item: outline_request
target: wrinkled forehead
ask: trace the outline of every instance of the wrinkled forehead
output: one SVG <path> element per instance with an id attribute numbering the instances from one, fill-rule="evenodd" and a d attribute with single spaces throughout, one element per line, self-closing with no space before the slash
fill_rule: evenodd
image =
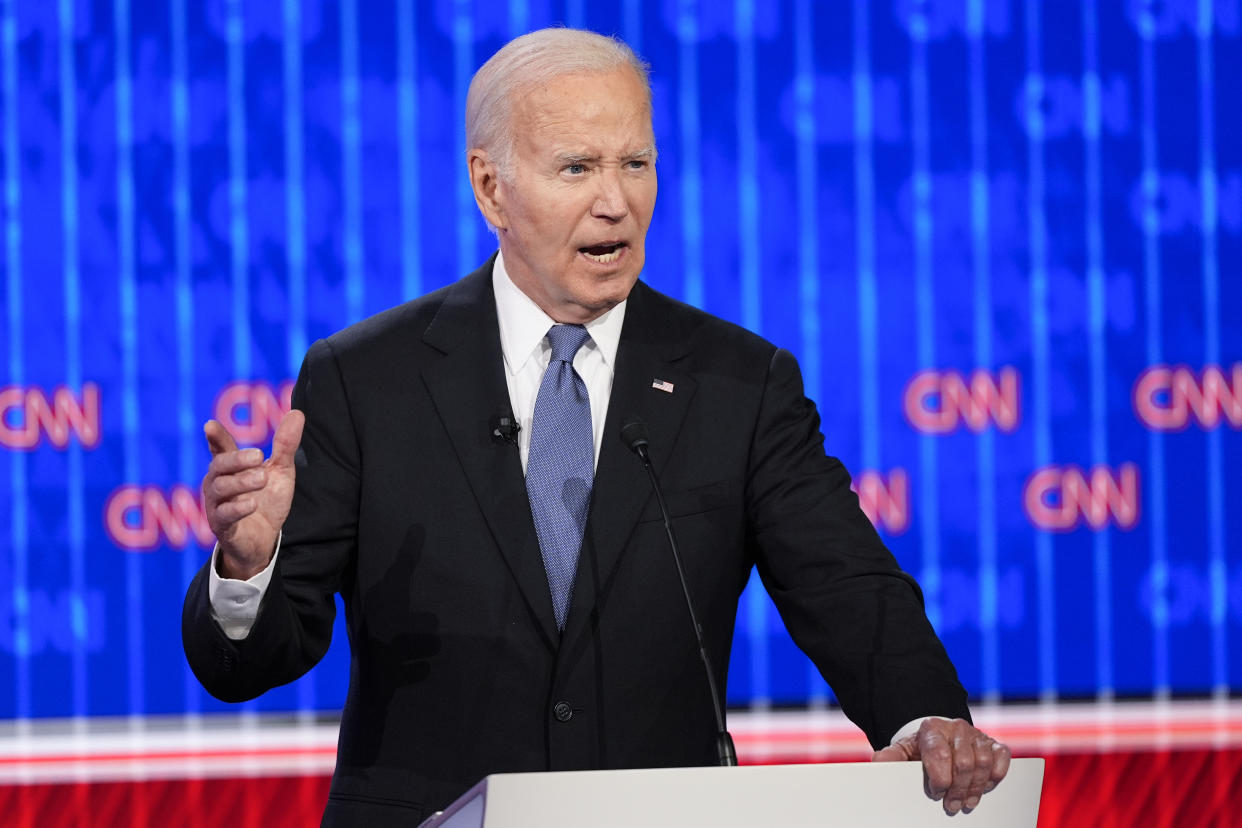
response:
<path id="1" fill-rule="evenodd" d="M 510 125 L 521 142 L 541 144 L 540 149 L 550 149 L 547 142 L 567 140 L 575 142 L 592 141 L 607 145 L 610 149 L 632 153 L 654 144 L 650 95 L 641 78 L 629 67 L 619 67 L 608 72 L 569 73 L 554 77 L 542 84 L 530 86 L 516 93 L 511 104 Z"/>
<path id="2" fill-rule="evenodd" d="M 652 91 L 647 77 L 640 73 L 632 65 L 621 63 L 607 69 L 597 69 L 583 70 L 579 69 L 565 70 L 544 76 L 527 78 L 514 84 L 511 90 L 510 110 L 516 111 L 530 101 L 531 97 L 540 91 L 555 85 L 570 85 L 581 87 L 606 82 L 613 86 L 624 85 L 629 92 L 631 87 L 637 93 L 649 116 L 652 111 Z"/>

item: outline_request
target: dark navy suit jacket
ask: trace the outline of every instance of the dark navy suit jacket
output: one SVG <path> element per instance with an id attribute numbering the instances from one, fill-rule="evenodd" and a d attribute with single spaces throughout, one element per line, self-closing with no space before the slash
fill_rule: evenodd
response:
<path id="1" fill-rule="evenodd" d="M 902 724 L 924 715 L 967 716 L 966 695 L 924 612 L 919 587 L 900 570 L 860 510 L 845 468 L 825 453 L 815 406 L 805 398 L 795 358 L 755 335 L 637 284 L 629 299 L 571 609 L 562 635 L 555 625 L 517 448 L 492 436 L 495 417 L 509 410 L 489 263 L 457 283 L 359 323 L 310 348 L 292 398 L 308 419 L 298 456 L 296 494 L 271 585 L 249 638 L 230 641 L 211 619 L 205 567 L 190 585 L 182 633 L 189 662 L 204 686 L 222 700 L 243 701 L 303 675 L 328 649 L 338 591 L 343 596 L 352 653 L 350 681 L 325 824 L 415 824 L 491 772 L 715 764 L 713 711 L 660 516 L 644 469 L 617 435 L 629 416 L 645 421 L 720 688 L 724 687 L 739 595 L 756 565 L 791 634 L 831 684 L 848 715 L 881 747 Z"/>

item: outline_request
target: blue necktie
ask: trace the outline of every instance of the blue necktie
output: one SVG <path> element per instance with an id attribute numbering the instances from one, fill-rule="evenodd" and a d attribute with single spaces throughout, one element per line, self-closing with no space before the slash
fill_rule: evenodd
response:
<path id="1" fill-rule="evenodd" d="M 592 423 L 588 393 L 584 383 L 572 366 L 575 354 L 590 336 L 583 326 L 558 324 L 550 328 L 547 337 L 552 348 L 551 358 L 540 385 L 534 410 L 526 476 L 526 484 L 538 539 L 548 580 L 558 629 L 563 629 L 570 601 L 589 504 L 594 472 Z"/>

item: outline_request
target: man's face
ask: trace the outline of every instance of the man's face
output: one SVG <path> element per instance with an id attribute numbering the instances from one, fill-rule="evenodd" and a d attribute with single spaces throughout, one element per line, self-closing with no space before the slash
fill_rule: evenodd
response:
<path id="1" fill-rule="evenodd" d="M 507 269 L 514 283 L 557 322 L 582 323 L 597 317 L 627 297 L 643 268 L 645 237 L 653 212 L 657 189 L 654 140 L 646 92 L 635 72 L 627 66 L 610 72 L 562 76 L 526 95 L 514 108 L 511 180 L 498 179 L 495 190 L 496 224 Z"/>

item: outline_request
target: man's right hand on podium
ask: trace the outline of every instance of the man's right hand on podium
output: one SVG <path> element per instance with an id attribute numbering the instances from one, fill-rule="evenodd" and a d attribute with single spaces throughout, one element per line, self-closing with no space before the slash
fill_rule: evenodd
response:
<path id="1" fill-rule="evenodd" d="M 301 439 L 305 418 L 302 412 L 293 409 L 283 417 L 274 436 L 271 457 L 264 461 L 262 449 L 254 448 L 239 450 L 233 437 L 222 424 L 213 419 L 204 424 L 204 433 L 213 456 L 202 484 L 204 508 L 208 522 L 219 544 L 218 573 L 221 577 L 246 580 L 266 568 L 271 561 L 281 529 L 290 512 L 295 482 L 294 457 Z"/>
<path id="2" fill-rule="evenodd" d="M 946 814 L 969 813 L 979 805 L 981 797 L 995 788 L 1007 774 L 1011 758 L 1011 749 L 976 728 L 966 720 L 929 717 L 922 722 L 917 732 L 897 740 L 891 745 L 875 753 L 871 761 L 922 761 L 925 791 L 929 798 L 942 802 Z"/>

